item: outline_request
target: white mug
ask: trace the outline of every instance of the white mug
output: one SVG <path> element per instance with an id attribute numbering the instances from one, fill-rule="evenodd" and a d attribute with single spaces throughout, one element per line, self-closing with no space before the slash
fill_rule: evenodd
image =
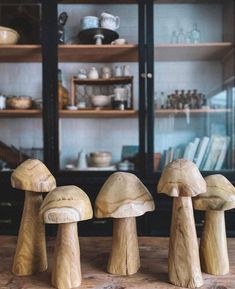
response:
<path id="1" fill-rule="evenodd" d="M 114 71 L 114 76 L 117 77 L 121 77 L 122 75 L 122 67 L 120 66 L 115 66 Z"/>
<path id="2" fill-rule="evenodd" d="M 4 95 L 0 95 L 0 110 L 6 109 L 6 97 Z"/>
<path id="3" fill-rule="evenodd" d="M 104 28 L 112 30 L 115 30 L 119 28 L 120 24 L 120 18 L 117 16 L 115 16 L 111 14 L 104 12 L 101 15 L 101 19 L 100 24 L 101 22 L 101 27 Z"/>

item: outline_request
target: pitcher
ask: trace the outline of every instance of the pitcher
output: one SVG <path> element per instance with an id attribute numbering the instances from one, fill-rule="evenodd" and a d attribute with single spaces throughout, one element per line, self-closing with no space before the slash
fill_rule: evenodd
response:
<path id="1" fill-rule="evenodd" d="M 115 16 L 111 14 L 104 12 L 101 15 L 101 27 L 104 28 L 112 30 L 115 30 L 119 28 L 120 24 L 120 18 L 117 16 Z"/>
<path id="2" fill-rule="evenodd" d="M 84 149 L 83 149 L 79 152 L 78 157 L 78 159 L 77 168 L 81 170 L 83 170 L 87 168 L 87 161 L 86 154 Z"/>

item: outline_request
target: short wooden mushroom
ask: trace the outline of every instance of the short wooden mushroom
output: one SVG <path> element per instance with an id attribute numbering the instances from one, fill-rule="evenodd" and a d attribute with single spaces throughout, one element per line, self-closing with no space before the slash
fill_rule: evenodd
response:
<path id="1" fill-rule="evenodd" d="M 206 184 L 198 169 L 195 164 L 190 161 L 182 159 L 179 159 L 167 165 L 163 171 L 157 188 L 158 192 L 165 193 L 173 198 L 173 207 L 171 227 L 169 251 L 168 263 L 169 275 L 169 280 L 172 284 L 183 287 L 192 288 L 203 286 L 203 282 L 200 265 L 198 245 L 194 219 L 192 201 L 191 197 L 201 194 L 206 192 Z"/>
<path id="2" fill-rule="evenodd" d="M 194 208 L 197 210 L 201 210 L 206 211 L 204 222 L 204 226 L 199 248 L 202 270 L 208 274 L 217 275 L 224 275 L 229 273 L 229 261 L 227 247 L 226 233 L 224 211 L 235 208 L 235 188 L 223 175 L 215 174 L 205 178 L 207 185 L 207 193 L 197 197 L 194 200 Z"/>
<path id="3" fill-rule="evenodd" d="M 40 212 L 44 222 L 50 224 L 59 224 L 53 260 L 52 277 L 52 285 L 57 288 L 61 289 L 65 289 L 77 287 L 81 284 L 80 253 L 77 228 L 77 222 L 85 220 L 91 219 L 93 215 L 91 204 L 89 199 L 85 192 L 79 188 L 71 185 L 72 186 L 64 186 L 58 187 L 49 193 L 44 200 L 41 207 Z"/>
<path id="4" fill-rule="evenodd" d="M 42 193 L 44 192 L 48 192 L 56 187 L 56 181 L 45 165 L 40 161 L 36 159 L 28 159 L 18 166 L 12 174 L 11 177 L 11 183 L 13 187 L 21 190 L 25 190 L 25 199 L 23 212 L 14 259 L 12 270 L 14 274 L 21 276 L 30 275 L 37 272 L 41 272 L 47 270 L 47 262 L 45 236 L 45 227 L 39 217 L 39 209 L 43 200 Z"/>
<path id="5" fill-rule="evenodd" d="M 136 273 L 140 266 L 140 262 L 138 242 L 136 227 L 136 219 L 135 217 L 143 215 L 146 211 L 153 211 L 155 207 L 154 202 L 151 195 L 147 189 L 142 183 L 134 174 L 123 172 L 116 172 L 109 177 L 101 189 L 95 203 L 95 216 L 98 218 L 105 218 L 110 217 L 114 218 L 113 225 L 112 250 L 110 254 L 107 269 L 109 273 L 120 275 L 130 275 Z"/>

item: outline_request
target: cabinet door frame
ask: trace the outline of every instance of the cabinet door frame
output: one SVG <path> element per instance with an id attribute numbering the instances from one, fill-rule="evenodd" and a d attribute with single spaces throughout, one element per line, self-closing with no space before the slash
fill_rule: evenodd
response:
<path id="1" fill-rule="evenodd" d="M 59 158 L 58 117 L 58 86 L 57 65 L 58 61 L 57 42 L 57 0 L 52 0 L 48 1 L 46 0 L 42 0 L 42 55 L 43 77 L 43 131 L 44 153 L 44 161 L 47 166 L 51 172 L 56 173 L 59 167 Z"/>

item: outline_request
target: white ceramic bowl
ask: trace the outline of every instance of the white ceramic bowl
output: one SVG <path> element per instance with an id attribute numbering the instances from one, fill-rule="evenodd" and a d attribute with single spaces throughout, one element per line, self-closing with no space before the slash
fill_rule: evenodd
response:
<path id="1" fill-rule="evenodd" d="M 110 100 L 110 96 L 104 95 L 92 95 L 91 98 L 91 102 L 94 107 L 101 107 L 110 106 L 111 102 Z"/>
<path id="2" fill-rule="evenodd" d="M 20 37 L 17 31 L 14 30 L 10 28 L 2 26 L 0 26 L 0 45 L 9 45 L 16 44 L 18 41 Z"/>

